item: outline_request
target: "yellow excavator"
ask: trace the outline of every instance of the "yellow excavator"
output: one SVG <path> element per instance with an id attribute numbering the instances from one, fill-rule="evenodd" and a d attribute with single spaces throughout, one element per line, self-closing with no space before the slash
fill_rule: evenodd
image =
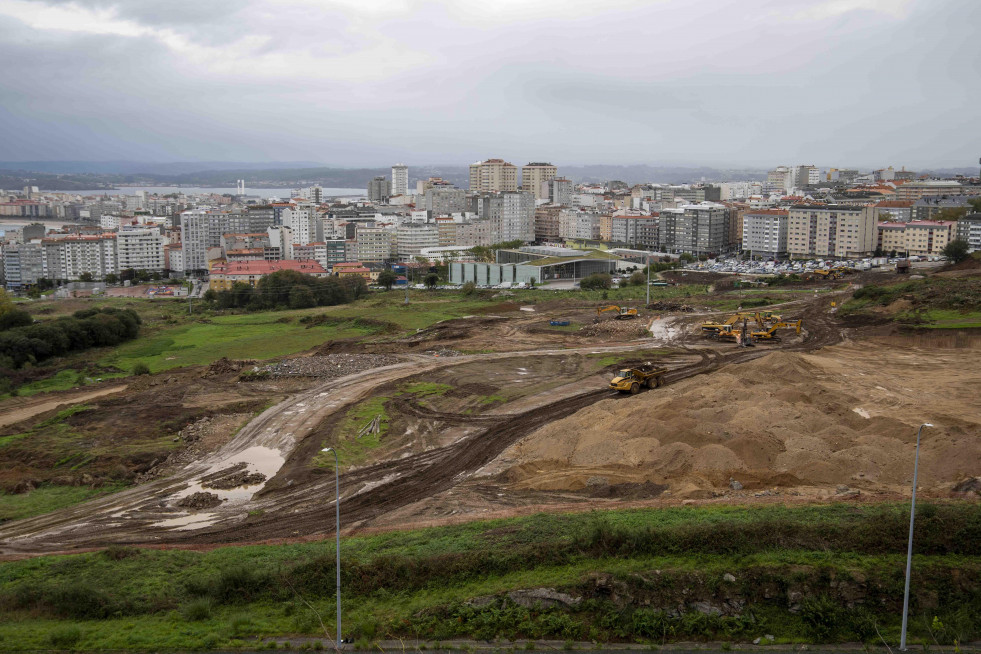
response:
<path id="1" fill-rule="evenodd" d="M 771 319 L 775 319 L 779 320 L 779 316 L 772 316 L 772 312 L 758 312 L 754 313 L 746 312 L 740 312 L 731 316 L 721 323 L 706 322 L 700 326 L 704 334 L 709 337 L 722 337 L 723 334 L 731 334 L 733 326 L 740 320 L 755 320 L 761 330 L 767 328 L 767 321 Z"/>
<path id="2" fill-rule="evenodd" d="M 802 320 L 798 320 L 795 322 L 775 322 L 770 328 L 766 330 L 754 332 L 751 335 L 754 340 L 766 340 L 775 341 L 780 339 L 775 335 L 778 329 L 787 327 L 795 329 L 795 333 L 799 336 L 802 326 Z"/>
<path id="3" fill-rule="evenodd" d="M 597 307 L 597 318 L 601 317 L 604 312 L 614 311 L 618 313 L 614 317 L 619 320 L 636 318 L 638 316 L 638 312 L 636 308 L 625 307 L 621 307 L 617 305 L 609 305 L 607 306 Z"/>
<path id="4" fill-rule="evenodd" d="M 707 322 L 702 324 L 701 327 L 706 336 L 715 336 L 720 332 L 729 328 L 739 320 L 741 315 L 736 314 L 731 316 L 721 323 L 715 322 Z"/>

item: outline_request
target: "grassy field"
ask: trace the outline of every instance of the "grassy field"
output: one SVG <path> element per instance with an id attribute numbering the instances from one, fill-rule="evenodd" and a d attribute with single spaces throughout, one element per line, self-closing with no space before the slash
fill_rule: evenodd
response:
<path id="1" fill-rule="evenodd" d="M 121 485 L 110 485 L 95 489 L 87 487 L 59 486 L 43 485 L 27 493 L 9 494 L 0 491 L 0 523 L 7 521 L 42 515 L 62 508 L 83 502 L 98 496 L 118 491 L 126 486 Z"/>
<path id="2" fill-rule="evenodd" d="M 346 633 L 368 649 L 378 639 L 407 638 L 434 645 L 452 638 L 658 643 L 681 640 L 749 641 L 768 632 L 779 642 L 824 642 L 897 640 L 904 572 L 907 505 L 833 505 L 798 507 L 692 507 L 548 515 L 348 538 L 342 542 L 342 587 Z M 0 649 L 67 647 L 93 651 L 256 646 L 269 638 L 323 637 L 318 612 L 332 633 L 334 550 L 330 542 L 222 548 L 204 552 L 111 548 L 103 552 L 7 562 L 0 569 Z M 964 643 L 981 636 L 981 508 L 976 504 L 923 504 L 918 514 L 910 634 L 914 645 Z M 579 599 L 566 604 L 542 605 L 520 601 L 514 591 L 547 587 Z"/>
<path id="3" fill-rule="evenodd" d="M 877 320 L 889 320 L 907 325 L 930 329 L 957 329 L 981 327 L 981 277 L 944 278 L 935 276 L 886 285 L 871 285 L 858 289 L 848 301 L 842 305 L 840 313 L 845 316 L 871 317 Z"/>

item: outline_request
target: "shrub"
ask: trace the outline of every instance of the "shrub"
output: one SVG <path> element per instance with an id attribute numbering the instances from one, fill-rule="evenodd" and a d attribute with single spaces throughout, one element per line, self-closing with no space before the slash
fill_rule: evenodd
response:
<path id="1" fill-rule="evenodd" d="M 463 295 L 468 296 L 473 295 L 477 288 L 476 283 L 472 281 L 468 281 L 462 285 L 461 292 L 462 290 Z"/>
<path id="2" fill-rule="evenodd" d="M 583 278 L 580 283 L 580 288 L 584 290 L 602 290 L 611 288 L 612 284 L 612 276 L 606 273 L 597 273 Z"/>
<path id="3" fill-rule="evenodd" d="M 203 621 L 209 619 L 212 614 L 212 604 L 210 600 L 206 598 L 200 598 L 191 601 L 181 607 L 181 613 L 186 621 Z"/>
<path id="4" fill-rule="evenodd" d="M 150 375 L 150 370 L 147 364 L 143 362 L 138 362 L 133 366 L 132 370 L 132 374 L 137 376 L 142 375 Z"/>

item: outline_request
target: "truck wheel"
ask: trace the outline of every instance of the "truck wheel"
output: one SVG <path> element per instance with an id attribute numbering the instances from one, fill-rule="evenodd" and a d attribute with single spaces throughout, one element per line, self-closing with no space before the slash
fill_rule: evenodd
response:
<path id="1" fill-rule="evenodd" d="M 664 381 L 663 377 L 659 376 L 657 376 L 655 382 L 655 387 L 659 387 L 663 386 Z"/>
<path id="2" fill-rule="evenodd" d="M 630 393 L 634 395 L 638 394 L 640 391 L 640 385 L 636 382 L 632 384 L 630 389 Z"/>
<path id="3" fill-rule="evenodd" d="M 656 383 L 655 378 L 651 377 L 652 378 L 647 378 L 644 383 L 644 386 L 648 388 L 654 388 Z"/>

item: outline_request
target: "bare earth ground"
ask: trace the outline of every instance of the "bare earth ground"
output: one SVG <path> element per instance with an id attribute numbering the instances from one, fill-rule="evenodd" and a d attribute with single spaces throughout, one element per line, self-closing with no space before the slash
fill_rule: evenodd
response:
<path id="1" fill-rule="evenodd" d="M 338 429 L 349 409 L 368 398 L 384 395 L 391 424 L 377 448 L 342 471 L 342 521 L 351 531 L 401 527 L 541 510 L 687 502 L 815 501 L 837 496 L 855 501 L 897 496 L 908 488 L 915 426 L 928 420 L 938 427 L 925 433 L 920 480 L 926 493 L 947 496 L 955 483 L 981 474 L 981 414 L 973 391 L 981 379 L 981 349 L 948 345 L 947 341 L 902 343 L 871 330 L 843 330 L 830 312 L 827 296 L 782 307 L 785 316 L 805 318 L 805 332 L 798 338 L 788 331 L 781 342 L 745 349 L 701 339 L 697 325 L 705 316 L 650 316 L 636 323 L 649 330 L 647 338 L 635 339 L 638 329 L 610 321 L 596 336 L 547 329 L 547 319 L 560 316 L 591 324 L 594 308 L 525 311 L 501 305 L 494 314 L 444 322 L 405 341 L 378 345 L 332 344 L 323 351 L 409 351 L 399 363 L 344 378 L 306 382 L 232 436 L 215 433 L 241 425 L 241 413 L 209 417 L 197 451 L 175 458 L 134 488 L 44 516 L 0 525 L 0 553 L 15 555 L 126 543 L 196 546 L 315 537 L 327 528 L 334 482 L 331 468 L 312 465 L 321 447 L 354 437 Z M 669 368 L 666 387 L 622 397 L 606 389 L 612 355 L 639 362 L 654 356 Z M 202 478 L 235 466 L 266 476 L 266 481 L 218 492 L 218 506 L 197 509 L 179 505 L 182 499 L 201 490 Z M 452 391 L 425 397 L 401 396 L 397 390 L 408 380 L 447 385 Z M 209 391 L 216 402 L 231 377 L 197 383 L 199 393 L 182 395 L 182 403 Z M 479 351 L 489 343 L 516 351 L 446 357 L 448 349 Z"/>
<path id="2" fill-rule="evenodd" d="M 12 398 L 0 404 L 0 427 L 5 427 L 23 421 L 65 405 L 85 402 L 100 397 L 123 391 L 128 387 L 124 385 L 111 385 L 95 390 L 79 392 L 74 391 L 56 394 L 46 394 L 29 398 Z"/>

